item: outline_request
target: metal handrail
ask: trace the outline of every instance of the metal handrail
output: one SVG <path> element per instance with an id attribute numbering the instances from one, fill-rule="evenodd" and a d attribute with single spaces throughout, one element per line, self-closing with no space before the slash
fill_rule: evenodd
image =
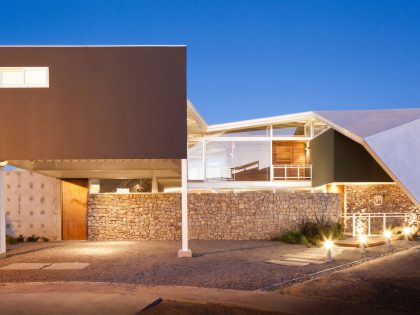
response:
<path id="1" fill-rule="evenodd" d="M 356 227 L 356 222 L 357 218 L 360 218 L 367 219 L 367 235 L 370 236 L 381 235 L 383 234 L 375 234 L 371 233 L 371 219 L 374 218 L 382 218 L 383 222 L 383 223 L 382 227 L 384 232 L 387 228 L 387 218 L 404 218 L 404 222 L 406 222 L 410 214 L 408 213 L 395 213 L 397 212 L 391 213 L 364 213 L 360 212 L 358 213 L 347 214 L 343 216 L 344 220 L 348 219 L 352 219 L 352 236 L 354 237 L 358 236 L 358 233 Z"/>
<path id="2" fill-rule="evenodd" d="M 279 164 L 277 165 L 273 165 L 273 176 L 273 180 L 311 180 L 312 178 L 312 164 Z M 275 176 L 275 172 L 274 171 L 283 169 L 284 171 L 284 176 Z M 297 175 L 298 176 L 293 176 L 293 170 Z M 303 175 L 301 175 L 301 171 L 303 171 Z M 309 174 L 307 174 L 307 171 L 309 171 Z"/>

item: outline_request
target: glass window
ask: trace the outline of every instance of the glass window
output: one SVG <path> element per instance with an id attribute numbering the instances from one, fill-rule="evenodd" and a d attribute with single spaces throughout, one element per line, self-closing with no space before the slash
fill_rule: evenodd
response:
<path id="1" fill-rule="evenodd" d="M 233 176 L 232 169 L 234 165 L 234 142 L 227 141 L 223 142 L 214 141 L 210 141 L 206 143 L 205 165 L 206 173 L 206 179 L 213 180 L 233 180 Z"/>
<path id="2" fill-rule="evenodd" d="M 20 88 L 49 87 L 49 67 L 0 67 L 0 88 Z"/>
<path id="3" fill-rule="evenodd" d="M 269 181 L 270 165 L 270 142 L 259 142 L 235 142 L 235 158 L 234 177 L 235 181 Z"/>
<path id="4" fill-rule="evenodd" d="M 9 87 L 20 86 L 24 85 L 24 72 L 22 71 L 4 71 L 2 74 L 2 86 L 5 87 Z"/>
<path id="5" fill-rule="evenodd" d="M 329 128 L 326 124 L 317 120 L 316 120 L 314 121 L 313 122 L 313 137 L 315 137 L 319 135 L 325 131 Z"/>
<path id="6" fill-rule="evenodd" d="M 188 146 L 188 180 L 204 180 L 204 171 L 203 148 L 203 140 L 197 141 L 189 141 Z"/>
<path id="7" fill-rule="evenodd" d="M 253 142 L 247 141 L 244 142 L 240 141 L 210 141 L 206 143 L 206 155 L 205 159 L 206 175 L 206 179 L 211 180 L 224 180 L 247 181 L 262 181 L 269 180 L 269 172 L 270 162 L 269 149 L 270 141 L 258 141 Z"/>
<path id="8" fill-rule="evenodd" d="M 305 136 L 305 131 L 304 124 L 302 123 L 286 123 L 288 124 L 283 124 L 273 125 L 273 136 L 276 137 L 288 137 L 301 136 Z"/>
<path id="9" fill-rule="evenodd" d="M 228 131 L 229 132 L 217 133 L 211 135 L 222 137 L 260 137 L 269 136 L 269 128 L 266 126 L 262 127 L 236 130 Z"/>
<path id="10" fill-rule="evenodd" d="M 90 193 L 138 193 L 151 192 L 152 184 L 152 179 L 146 178 L 148 179 L 92 179 L 90 182 Z"/>
<path id="11" fill-rule="evenodd" d="M 47 83 L 48 79 L 47 75 L 47 71 L 45 71 L 45 69 L 38 70 L 40 69 L 30 69 L 24 71 L 25 77 L 25 85 L 32 86 L 45 86 Z"/>

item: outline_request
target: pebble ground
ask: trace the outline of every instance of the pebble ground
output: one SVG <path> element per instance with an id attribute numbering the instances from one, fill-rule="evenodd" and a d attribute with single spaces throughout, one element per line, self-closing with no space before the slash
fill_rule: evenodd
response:
<path id="1" fill-rule="evenodd" d="M 247 290 L 255 290 L 334 266 L 346 263 L 364 257 L 357 249 L 348 249 L 331 264 L 311 265 L 300 267 L 283 266 L 265 263 L 267 260 L 280 259 L 285 253 L 297 253 L 305 250 L 306 246 L 285 244 L 280 242 L 264 241 L 190 241 L 190 247 L 193 252 L 194 258 L 177 258 L 177 252 L 180 246 L 180 241 L 122 241 L 108 242 L 66 241 L 43 243 L 28 243 L 9 246 L 6 259 L 0 259 L 0 266 L 21 262 L 40 262 L 44 263 L 65 262 L 72 262 L 91 263 L 85 270 L 0 270 L 0 282 L 75 281 L 104 282 L 113 282 L 150 285 L 178 285 Z M 368 255 L 375 255 L 388 250 L 385 245 L 368 249 Z M 397 247 L 404 246 L 404 240 L 393 245 Z"/>

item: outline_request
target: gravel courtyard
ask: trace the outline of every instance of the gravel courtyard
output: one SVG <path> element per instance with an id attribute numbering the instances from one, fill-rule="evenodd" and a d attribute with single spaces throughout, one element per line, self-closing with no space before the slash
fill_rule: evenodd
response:
<path id="1" fill-rule="evenodd" d="M 262 241 L 193 241 L 189 243 L 195 257 L 182 259 L 176 257 L 180 245 L 180 241 L 126 241 L 104 242 L 70 241 L 43 243 L 30 243 L 8 246 L 8 257 L 0 260 L 0 267 L 14 263 L 55 263 L 68 262 L 91 263 L 85 270 L 0 270 L 0 282 L 69 281 L 113 282 L 152 285 L 178 285 L 251 290 L 259 289 L 300 276 L 354 260 L 362 257 L 357 249 L 347 249 L 332 264 L 310 265 L 301 267 L 283 266 L 266 263 L 267 260 L 280 259 L 282 255 L 304 251 L 307 247 L 299 245 L 288 245 L 280 242 Z M 384 245 L 370 249 L 368 255 L 374 255 L 387 250 Z"/>

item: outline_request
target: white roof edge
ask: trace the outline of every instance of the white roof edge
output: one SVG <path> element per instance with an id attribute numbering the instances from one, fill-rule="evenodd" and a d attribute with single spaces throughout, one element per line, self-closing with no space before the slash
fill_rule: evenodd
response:
<path id="1" fill-rule="evenodd" d="M 268 124 L 285 122 L 290 121 L 304 119 L 308 119 L 313 118 L 314 113 L 309 111 L 310 112 L 304 112 L 292 114 L 288 114 L 269 117 L 263 118 L 246 120 L 219 124 L 209 125 L 206 132 L 224 131 L 222 130 L 237 129 L 247 127 L 256 127 Z"/>
<path id="2" fill-rule="evenodd" d="M 313 112 L 314 116 L 318 119 L 322 121 L 334 129 L 338 131 L 349 138 L 361 144 L 365 143 L 364 142 L 364 139 L 361 137 L 348 130 L 341 126 L 326 118 L 320 114 L 316 112 Z"/>
<path id="3" fill-rule="evenodd" d="M 203 129 L 204 132 L 206 132 L 208 127 L 207 123 L 195 107 L 192 102 L 188 99 L 187 100 L 187 111 L 189 111 L 192 115 L 194 118 Z"/>

